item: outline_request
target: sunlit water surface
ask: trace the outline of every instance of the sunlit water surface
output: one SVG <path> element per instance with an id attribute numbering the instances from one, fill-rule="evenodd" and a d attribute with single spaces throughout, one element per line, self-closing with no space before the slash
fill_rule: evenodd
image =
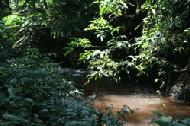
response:
<path id="1" fill-rule="evenodd" d="M 153 113 L 153 111 L 158 111 L 163 112 L 174 117 L 175 118 L 181 118 L 190 117 L 190 106 L 189 104 L 175 101 L 168 97 L 164 98 L 161 98 L 155 95 L 139 95 L 141 94 L 135 95 L 118 95 L 114 93 L 107 93 L 109 94 L 104 93 L 104 94 L 99 95 L 95 101 L 94 104 L 97 108 L 102 110 L 103 112 L 106 106 L 113 104 L 114 110 L 115 111 L 116 111 L 124 105 L 128 105 L 131 109 L 137 109 L 135 112 L 129 115 L 128 120 L 126 124 L 126 126 L 157 126 L 154 124 L 150 124 L 151 120 L 156 116 Z"/>

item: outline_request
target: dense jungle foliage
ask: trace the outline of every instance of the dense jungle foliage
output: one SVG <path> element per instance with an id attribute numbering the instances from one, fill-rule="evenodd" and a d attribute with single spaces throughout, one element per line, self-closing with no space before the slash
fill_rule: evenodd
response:
<path id="1" fill-rule="evenodd" d="M 117 83 L 124 81 L 125 85 L 134 84 L 141 84 L 151 87 L 157 87 L 167 95 L 171 95 L 177 99 L 186 101 L 190 101 L 190 1 L 188 0 L 87 0 L 1 0 L 0 3 L 0 101 L 0 126 L 58 126 L 62 125 L 69 126 L 119 126 L 123 124 L 110 113 L 103 113 L 97 110 L 90 105 L 91 98 L 85 98 L 82 91 L 75 86 L 79 87 L 73 79 L 65 74 L 64 67 L 87 70 L 86 77 L 86 81 L 79 85 L 91 85 L 102 79 L 108 79 Z M 107 82 L 106 86 L 110 85 Z"/>

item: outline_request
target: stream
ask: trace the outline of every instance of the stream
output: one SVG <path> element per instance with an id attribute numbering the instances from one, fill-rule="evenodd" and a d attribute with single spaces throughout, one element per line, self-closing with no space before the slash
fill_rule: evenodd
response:
<path id="1" fill-rule="evenodd" d="M 190 117 L 190 103 L 188 103 L 178 102 L 173 100 L 169 97 L 160 98 L 156 93 L 155 95 L 155 90 L 152 90 L 152 87 L 145 87 L 140 85 L 134 86 L 136 85 L 132 84 L 127 87 L 118 88 L 115 88 L 110 90 L 108 89 L 111 87 L 107 86 L 102 89 L 104 90 L 98 91 L 97 96 L 93 104 L 98 109 L 102 111 L 105 111 L 106 106 L 108 106 L 112 104 L 114 108 L 113 111 L 118 111 L 123 105 L 127 105 L 128 106 L 132 109 L 136 109 L 137 110 L 133 113 L 129 114 L 126 125 L 124 126 L 158 126 L 155 124 L 150 124 L 151 120 L 156 117 L 155 116 L 152 112 L 157 111 L 162 112 L 173 117 L 177 119 L 182 119 L 186 117 Z M 86 72 L 82 70 L 78 70 L 66 68 L 63 70 L 63 74 L 70 78 L 74 78 L 75 82 L 79 85 L 83 84 L 84 81 L 85 83 L 85 76 L 84 76 Z M 104 83 L 108 83 L 106 79 L 106 82 L 101 82 Z M 91 85 L 90 88 L 92 88 Z"/>
<path id="2" fill-rule="evenodd" d="M 105 110 L 105 106 L 113 105 L 114 109 L 113 111 L 116 111 L 124 105 L 128 105 L 131 109 L 136 109 L 136 111 L 128 116 L 128 120 L 125 126 L 158 126 L 155 124 L 150 124 L 151 120 L 156 117 L 155 116 L 152 111 L 156 111 L 163 112 L 167 115 L 169 115 L 175 118 L 180 119 L 187 117 L 190 117 L 190 104 L 179 102 L 173 100 L 169 97 L 161 98 L 156 95 L 134 94 L 131 95 L 127 94 L 117 94 L 114 92 L 112 93 L 103 93 L 100 95 L 98 95 L 96 100 L 95 101 L 95 107 L 103 111 L 104 108 Z"/>

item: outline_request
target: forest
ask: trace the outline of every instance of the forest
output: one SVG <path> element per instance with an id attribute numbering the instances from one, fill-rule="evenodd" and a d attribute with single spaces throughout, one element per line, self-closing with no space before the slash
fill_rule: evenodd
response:
<path id="1" fill-rule="evenodd" d="M 190 0 L 0 0 L 0 126 L 190 126 Z"/>

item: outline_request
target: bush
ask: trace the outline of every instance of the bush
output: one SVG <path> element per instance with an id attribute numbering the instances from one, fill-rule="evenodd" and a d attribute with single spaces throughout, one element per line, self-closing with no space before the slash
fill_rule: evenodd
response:
<path id="1" fill-rule="evenodd" d="M 55 63 L 51 63 L 49 59 L 40 54 L 38 50 L 33 48 L 28 48 L 26 52 L 21 55 L 12 57 L 11 55 L 6 57 L 1 57 L 0 64 L 1 65 L 0 70 L 0 98 L 0 126 L 52 126 L 58 126 L 62 125 L 69 126 L 85 126 L 118 125 L 118 126 L 122 125 L 116 118 L 111 115 L 105 115 L 90 106 L 87 101 L 83 99 L 82 94 L 73 86 L 72 82 L 65 80 L 63 69 L 59 65 Z M 3 46 L 2 43 L 1 47 L 5 49 L 0 50 L 1 54 L 6 48 L 10 54 L 17 51 L 9 51 L 13 49 Z"/>
<path id="2" fill-rule="evenodd" d="M 170 116 L 167 116 L 162 113 L 158 112 L 155 112 L 155 114 L 159 117 L 157 118 L 152 120 L 152 123 L 155 123 L 159 125 L 160 126 L 189 126 L 190 124 L 190 118 L 187 118 L 180 120 L 175 119 Z"/>

